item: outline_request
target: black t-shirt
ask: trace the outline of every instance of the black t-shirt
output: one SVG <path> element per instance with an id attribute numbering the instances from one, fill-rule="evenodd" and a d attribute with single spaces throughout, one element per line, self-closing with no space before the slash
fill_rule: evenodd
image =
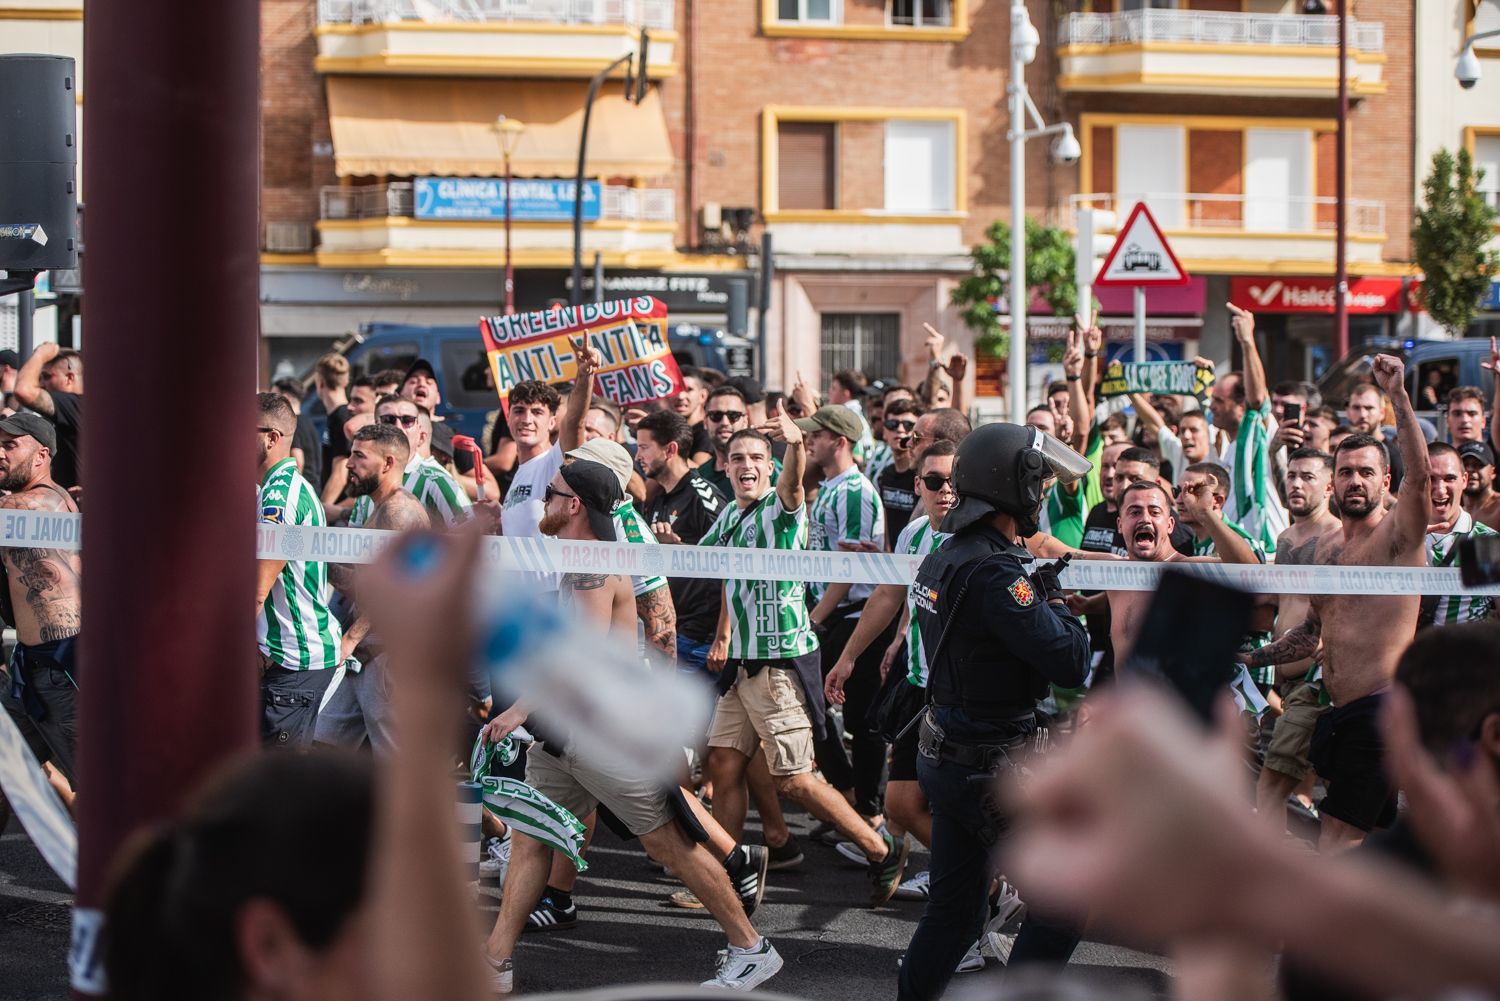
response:
<path id="1" fill-rule="evenodd" d="M 893 551 L 897 539 L 910 520 L 918 500 L 915 492 L 916 472 L 915 464 L 905 472 L 898 471 L 893 462 L 880 472 L 877 485 L 884 512 L 884 519 L 886 534 L 886 550 Z"/>
<path id="2" fill-rule="evenodd" d="M 1124 539 L 1118 529 L 1118 511 L 1108 510 L 1106 505 L 1100 504 L 1091 509 L 1085 521 L 1083 537 L 1078 549 L 1095 552 L 1111 552 L 1118 556 L 1128 555 Z M 1193 556 L 1193 532 L 1179 521 L 1174 527 L 1169 540 L 1180 555 Z"/>
<path id="3" fill-rule="evenodd" d="M 694 470 L 683 478 L 672 491 L 660 493 L 647 503 L 642 513 L 648 524 L 667 522 L 685 545 L 696 545 L 718 517 L 728 501 L 705 479 Z M 721 582 L 714 578 L 669 577 L 669 586 L 676 611 L 678 633 L 697 643 L 711 642 L 718 621 Z"/>
<path id="4" fill-rule="evenodd" d="M 52 476 L 57 483 L 65 488 L 80 485 L 82 464 L 80 442 L 82 395 L 59 391 L 48 391 L 53 404 L 53 414 L 50 419 L 56 428 L 58 448 L 52 462 Z"/>
<path id="5" fill-rule="evenodd" d="M 327 483 L 330 479 L 334 460 L 339 457 L 348 457 L 350 453 L 350 444 L 345 434 L 344 428 L 350 416 L 348 405 L 339 405 L 327 418 L 321 439 L 322 459 L 322 482 Z"/>
<path id="6" fill-rule="evenodd" d="M 315 490 L 321 490 L 322 481 L 322 455 L 321 438 L 310 417 L 305 414 L 299 414 L 293 438 L 293 449 L 302 449 L 303 461 L 302 474 L 310 483 Z"/>
<path id="7" fill-rule="evenodd" d="M 691 456 L 700 453 L 707 453 L 712 456 L 714 452 L 712 435 L 706 430 L 705 423 L 701 421 L 692 425 L 693 441 L 691 454 L 685 457 L 691 460 Z"/>

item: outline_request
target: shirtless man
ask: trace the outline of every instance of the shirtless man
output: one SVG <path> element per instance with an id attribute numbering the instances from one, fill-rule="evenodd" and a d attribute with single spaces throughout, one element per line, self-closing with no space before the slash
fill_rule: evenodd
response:
<path id="1" fill-rule="evenodd" d="M 1281 715 L 1276 723 L 1257 784 L 1257 814 L 1277 832 L 1285 829 L 1287 799 L 1309 775 L 1308 749 L 1317 720 L 1328 707 L 1321 704 L 1322 681 L 1312 678 L 1317 666 L 1312 658 L 1306 657 L 1277 665 L 1278 689 L 1282 695 Z M 1339 519 L 1328 510 L 1332 491 L 1333 458 L 1330 454 L 1303 446 L 1292 451 L 1287 460 L 1286 488 L 1287 508 L 1293 523 L 1277 538 L 1277 565 L 1312 565 L 1319 538 L 1340 529 Z M 1274 635 L 1279 639 L 1306 619 L 1311 597 L 1301 594 L 1280 594 Z"/>
<path id="2" fill-rule="evenodd" d="M 76 789 L 75 755 L 77 686 L 76 682 L 77 638 L 81 628 L 81 559 L 78 551 L 20 547 L 0 550 L 6 581 L 4 616 L 16 628 L 17 643 L 7 676 L 0 680 L 0 699 L 40 761 L 49 761 Z M 0 507 L 13 510 L 44 512 L 76 512 L 78 508 L 67 491 L 52 478 L 52 459 L 58 445 L 52 423 L 34 413 L 19 413 L 0 419 L 0 489 L 9 493 L 0 500 Z"/>
<path id="3" fill-rule="evenodd" d="M 1396 816 L 1395 791 L 1382 766 L 1383 743 L 1377 723 L 1381 702 L 1394 677 L 1397 660 L 1413 636 L 1421 606 L 1417 594 L 1312 596 L 1307 619 L 1276 642 L 1241 658 L 1251 666 L 1294 661 L 1314 654 L 1321 639 L 1324 683 L 1334 707 L 1317 722 L 1309 757 L 1329 788 L 1321 807 L 1320 851 L 1330 852 L 1357 845 L 1371 828 L 1388 826 Z M 1382 440 L 1360 433 L 1348 435 L 1335 452 L 1334 491 L 1341 517 L 1341 530 L 1321 535 L 1313 558 L 1316 564 L 1351 566 L 1426 566 L 1425 534 L 1432 519 L 1429 460 L 1425 440 L 1404 386 L 1404 363 L 1398 358 L 1379 354 L 1373 361 L 1372 374 L 1395 408 L 1398 444 L 1405 473 L 1394 504 L 1388 510 L 1385 503 L 1390 481 L 1390 463 Z"/>
<path id="4" fill-rule="evenodd" d="M 601 803 L 640 840 L 647 852 L 682 880 L 720 924 L 730 945 L 721 955 L 717 976 L 707 985 L 747 990 L 769 978 L 783 965 L 780 955 L 751 925 L 724 865 L 706 848 L 688 839 L 677 821 L 668 796 L 653 778 L 633 774 L 617 760 L 601 760 L 548 734 L 527 754 L 526 783 L 578 817 L 586 817 Z M 560 468 L 546 488 L 541 533 L 566 539 L 615 541 L 612 512 L 624 497 L 616 474 L 600 463 L 580 459 Z M 512 954 L 532 907 L 545 891 L 550 865 L 550 848 L 524 835 L 514 839 L 499 916 L 486 946 L 496 992 L 511 993 L 513 978 Z M 616 574 L 565 574 L 560 583 L 562 603 L 587 620 L 634 638 L 635 601 L 630 578 Z M 486 735 L 497 742 L 526 721 L 528 710 L 518 702 L 489 724 Z"/>
<path id="5" fill-rule="evenodd" d="M 381 755 L 394 750 L 393 727 L 384 660 L 377 641 L 368 636 L 370 622 L 359 613 L 343 632 L 340 672 L 325 695 L 314 728 L 313 742 L 357 749 L 367 737 L 374 752 Z M 402 485 L 411 451 L 408 435 L 390 423 L 366 423 L 350 439 L 349 454 L 343 466 L 348 497 L 369 497 L 375 506 L 364 528 L 400 531 L 429 528 L 431 524 L 426 507 Z M 329 564 L 329 581 L 352 604 L 356 571 L 348 564 Z"/>
<path id="6" fill-rule="evenodd" d="M 1120 531 L 1124 538 L 1128 557 L 1133 560 L 1155 562 L 1209 562 L 1254 563 L 1261 562 L 1248 540 L 1231 528 L 1215 508 L 1212 496 L 1202 493 L 1185 492 L 1177 501 L 1179 507 L 1193 512 L 1194 520 L 1213 543 L 1216 556 L 1182 556 L 1170 542 L 1175 523 L 1173 500 L 1164 487 L 1154 482 L 1140 481 L 1125 487 L 1120 496 Z M 1155 592 L 1149 591 L 1106 591 L 1112 623 L 1110 635 L 1118 664 L 1128 666 L 1131 651 Z"/>

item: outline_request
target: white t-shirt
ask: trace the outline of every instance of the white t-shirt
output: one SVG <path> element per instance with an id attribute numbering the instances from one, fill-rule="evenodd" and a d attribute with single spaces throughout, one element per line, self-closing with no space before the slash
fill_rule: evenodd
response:
<path id="1" fill-rule="evenodd" d="M 504 499 L 502 527 L 503 534 L 510 536 L 540 537 L 539 524 L 544 512 L 544 497 L 546 489 L 563 464 L 563 454 L 559 444 L 553 444 L 550 449 L 518 465 Z"/>

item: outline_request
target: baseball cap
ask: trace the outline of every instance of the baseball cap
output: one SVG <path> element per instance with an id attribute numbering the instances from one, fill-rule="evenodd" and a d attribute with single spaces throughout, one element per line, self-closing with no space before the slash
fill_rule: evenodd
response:
<path id="1" fill-rule="evenodd" d="M 604 438 L 595 438 L 569 451 L 566 455 L 571 459 L 595 462 L 604 466 L 617 476 L 622 494 L 627 490 L 633 469 L 633 463 L 629 452 L 620 444 L 612 440 Z"/>
<path id="2" fill-rule="evenodd" d="M 604 541 L 617 541 L 612 512 L 624 495 L 614 471 L 599 462 L 583 459 L 562 466 L 561 475 L 568 487 L 573 491 L 584 508 L 590 527 L 597 539 Z"/>
<path id="3" fill-rule="evenodd" d="M 15 437 L 31 436 L 55 455 L 57 449 L 55 429 L 50 422 L 35 413 L 22 412 L 0 419 L 0 430 Z"/>
<path id="4" fill-rule="evenodd" d="M 431 445 L 432 449 L 452 459 L 455 453 L 453 445 L 454 431 L 453 427 L 446 422 L 436 421 L 432 423 Z"/>
<path id="5" fill-rule="evenodd" d="M 432 364 L 424 358 L 419 357 L 413 361 L 406 371 L 402 378 L 402 385 L 411 378 L 413 374 L 423 371 L 436 382 L 436 373 Z"/>
<path id="6" fill-rule="evenodd" d="M 1461 445 L 1457 450 L 1461 460 L 1467 458 L 1474 458 L 1482 465 L 1495 465 L 1495 457 L 1493 451 L 1489 445 L 1480 441 L 1468 441 Z"/>
<path id="7" fill-rule="evenodd" d="M 852 444 L 859 441 L 863 433 L 863 426 L 859 417 L 849 408 L 839 404 L 825 404 L 809 417 L 798 419 L 795 423 L 803 432 L 808 433 L 818 430 L 827 430 L 844 437 Z"/>
<path id="8" fill-rule="evenodd" d="M 0 350 L 0 366 L 7 366 L 18 369 L 21 365 L 20 359 L 18 353 L 14 350 L 5 349 L 7 350 Z"/>

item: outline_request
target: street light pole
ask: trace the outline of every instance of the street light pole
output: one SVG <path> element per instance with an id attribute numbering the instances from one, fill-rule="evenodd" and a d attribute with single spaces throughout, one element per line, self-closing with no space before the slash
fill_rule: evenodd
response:
<path id="1" fill-rule="evenodd" d="M 1010 34 L 1010 79 L 1007 89 L 1011 110 L 1011 126 L 1007 134 L 1011 154 L 1010 169 L 1011 245 L 1008 288 L 1010 320 L 1009 382 L 1010 412 L 1012 423 L 1025 424 L 1028 392 L 1026 314 L 1029 286 L 1026 279 L 1025 224 L 1026 220 L 1024 143 L 1027 139 L 1050 135 L 1059 136 L 1052 151 L 1056 162 L 1075 163 L 1082 153 L 1070 123 L 1045 125 L 1026 88 L 1024 77 L 1025 67 L 1033 61 L 1041 37 L 1030 21 L 1024 0 L 1012 0 Z M 1033 128 L 1024 129 L 1029 118 Z"/>
<path id="2" fill-rule="evenodd" d="M 1025 127 L 1025 88 L 1024 75 L 1026 63 L 1019 36 L 1030 23 L 1023 0 L 1012 0 L 1010 46 L 1010 79 L 1008 88 L 1011 118 L 1010 159 L 1010 189 L 1011 229 L 1008 295 L 1010 310 L 1009 384 L 1011 422 L 1023 426 L 1027 409 L 1028 374 L 1027 369 L 1028 342 L 1026 324 L 1028 289 L 1026 281 L 1025 204 L 1025 141 L 1022 137 Z"/>
<path id="3" fill-rule="evenodd" d="M 494 128 L 500 137 L 504 166 L 504 226 L 505 246 L 504 269 L 504 315 L 514 315 L 514 276 L 512 258 L 512 157 L 525 126 L 520 122 L 502 115 L 497 118 Z"/>
<path id="4" fill-rule="evenodd" d="M 1349 106 L 1347 72 L 1347 0 L 1337 0 L 1338 33 L 1338 106 L 1336 140 L 1336 209 L 1335 310 L 1335 331 L 1338 357 L 1342 359 L 1349 354 L 1349 333 L 1347 307 L 1348 282 L 1346 250 L 1347 224 L 1347 130 Z"/>

